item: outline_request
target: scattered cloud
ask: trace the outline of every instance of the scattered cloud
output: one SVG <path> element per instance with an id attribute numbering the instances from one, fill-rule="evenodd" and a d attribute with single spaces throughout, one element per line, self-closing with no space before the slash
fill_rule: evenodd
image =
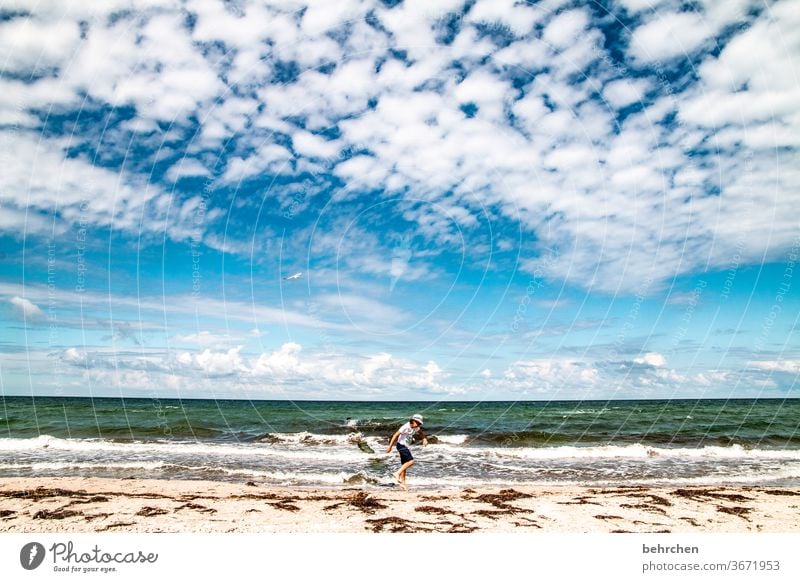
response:
<path id="1" fill-rule="evenodd" d="M 44 317 L 44 313 L 41 308 L 28 299 L 19 296 L 15 296 L 8 299 L 9 303 L 14 307 L 15 311 L 25 319 L 36 319 Z"/>
<path id="2" fill-rule="evenodd" d="M 334 354 L 288 334 L 273 351 L 250 353 L 247 329 L 297 330 L 300 334 L 389 335 L 419 315 L 405 291 L 453 283 L 453 297 L 464 295 L 485 266 L 611 297 L 658 296 L 677 277 L 785 259 L 798 248 L 796 210 L 800 203 L 800 93 L 795 72 L 800 52 L 800 14 L 793 0 L 679 3 L 672 0 L 618 0 L 603 13 L 556 0 L 535 4 L 510 0 L 287 2 L 165 0 L 68 3 L 12 0 L 0 28 L 0 159 L 0 233 L 33 248 L 44 241 L 75 243 L 76 231 L 94 231 L 96 242 L 109 240 L 108 257 L 92 265 L 96 272 L 136 280 L 146 291 L 156 274 L 140 270 L 140 259 L 161 250 L 163 277 L 189 243 L 221 259 L 223 274 L 279 279 L 278 260 L 300 266 L 316 286 L 311 309 L 295 296 L 248 299 L 175 293 L 170 298 L 56 290 L 60 310 L 91 303 L 98 309 L 130 310 L 101 340 L 144 344 L 130 313 L 219 318 L 242 327 L 226 334 L 182 327 L 163 335 L 180 346 L 176 357 L 143 349 L 140 360 L 120 358 L 118 371 L 133 382 L 196 375 L 245 383 L 265 378 L 312 387 L 315 381 L 375 390 L 407 384 L 432 393 L 464 388 L 442 358 L 421 362 L 382 345 L 358 353 Z M 731 370 L 681 371 L 655 351 L 620 356 L 619 370 L 585 357 L 525 357 L 481 379 L 531 391 L 547 385 L 663 390 L 692 385 L 714 389 Z M 45 286 L 0 284 L 0 290 L 17 315 L 39 319 L 50 292 Z M 522 330 L 521 341 L 543 340 L 580 329 L 604 327 L 601 313 L 541 330 Z M 85 346 L 60 358 L 100 374 L 112 373 L 111 356 Z M 754 383 L 770 381 L 770 372 L 793 372 L 793 360 L 752 360 L 743 376 Z M 691 305 L 697 294 L 677 292 L 666 298 L 669 304 Z M 564 299 L 535 301 L 543 310 L 565 307 Z M 503 291 L 481 278 L 482 290 Z M 618 16 L 626 27 L 608 26 Z"/>
<path id="3" fill-rule="evenodd" d="M 234 188 L 243 197 L 242 182 L 281 178 L 291 183 L 310 173 L 341 181 L 357 213 L 359 200 L 375 191 L 413 203 L 405 215 L 419 232 L 443 247 L 470 246 L 483 212 L 491 211 L 492 220 L 516 224 L 535 237 L 527 263 L 551 278 L 602 291 L 634 291 L 646 280 L 664 281 L 703 266 L 725 265 L 741 237 L 743 261 L 773 259 L 791 243 L 791 210 L 797 203 L 797 83 L 787 74 L 797 57 L 797 10 L 786 0 L 759 11 L 747 0 L 725 3 L 704 2 L 691 12 L 666 2 L 625 1 L 620 5 L 637 21 L 620 64 L 607 48 L 610 34 L 589 10 L 552 4 L 535 6 L 508 1 L 466 3 L 455 1 L 435 4 L 348 2 L 332 7 L 302 3 L 155 2 L 130 10 L 127 1 L 80 9 L 38 4 L 4 21 L 0 50 L 10 71 L 40 73 L 29 82 L 4 78 L 2 118 L 21 125 L 13 131 L 0 131 L 0 150 L 12 159 L 0 181 L 5 197 L 0 226 L 12 224 L 11 214 L 27 209 L 29 231 L 44 232 L 43 214 L 55 212 L 57 220 L 131 232 L 163 230 L 182 241 L 186 230 L 170 223 L 181 219 L 165 211 L 196 195 L 172 187 L 183 177 L 207 177 L 213 185 L 209 205 L 222 213 Z M 105 141 L 78 125 L 70 133 L 44 132 L 43 110 L 73 111 L 84 102 L 116 137 Z M 236 253 L 236 244 L 222 246 L 213 219 L 202 224 L 204 245 Z M 167 168 L 161 174 L 128 156 L 141 147 Z M 103 108 L 129 109 L 133 117 L 115 125 Z M 259 200 L 282 199 L 283 186 L 255 192 Z M 543 265 L 535 260 L 546 248 L 557 249 L 560 260 Z M 412 262 L 403 278 L 422 278 L 427 271 Z M 663 62 L 677 73 L 653 73 L 650 64 Z M 682 81 L 690 68 L 698 72 L 697 80 Z M 294 206 L 306 209 L 313 192 Z M 721 31 L 736 23 L 744 25 L 725 35 Z M 209 153 L 226 143 L 222 157 Z M 620 113 L 635 103 L 640 111 Z M 445 217 L 434 221 L 433 207 Z"/>
<path id="4" fill-rule="evenodd" d="M 800 374 L 800 360 L 783 360 L 779 361 L 754 361 L 748 362 L 748 368 L 767 371 L 768 372 L 778 372 L 794 374 Z"/>
<path id="5" fill-rule="evenodd" d="M 460 387 L 446 382 L 449 375 L 433 360 L 420 363 L 383 353 L 361 356 L 323 352 L 305 354 L 301 345 L 295 342 L 287 342 L 275 350 L 255 355 L 244 355 L 242 345 L 220 350 L 208 348 L 198 351 L 179 351 L 170 355 L 149 351 L 136 354 L 103 350 L 88 351 L 70 347 L 58 354 L 61 361 L 81 369 L 80 373 L 103 375 L 112 370 L 124 374 L 130 371 L 140 371 L 139 380 L 146 382 L 131 388 L 146 388 L 159 385 L 165 375 L 188 379 L 212 379 L 228 378 L 242 385 L 253 387 L 266 386 L 267 391 L 290 387 L 307 394 L 324 391 L 332 387 L 349 392 L 363 390 L 368 393 L 391 396 L 395 390 L 404 393 L 415 391 L 431 394 L 456 394 L 465 391 Z"/>
<path id="6" fill-rule="evenodd" d="M 603 89 L 603 96 L 611 107 L 618 109 L 637 103 L 642 103 L 647 91 L 650 86 L 650 82 L 646 79 L 630 79 L 624 78 L 609 82 Z"/>
<path id="7" fill-rule="evenodd" d="M 3 70 L 7 73 L 29 74 L 33 71 L 45 71 L 55 68 L 69 61 L 80 42 L 80 31 L 78 23 L 74 21 L 44 21 L 35 19 L 17 18 L 3 21 L 0 25 L 0 52 L 3 56 Z"/>
<path id="8" fill-rule="evenodd" d="M 713 40 L 713 31 L 701 13 L 688 12 L 676 12 L 656 15 L 651 21 L 636 28 L 633 33 L 631 40 L 632 52 L 636 59 L 648 63 L 680 57 L 690 57 L 691 53 L 704 43 Z"/>
<path id="9" fill-rule="evenodd" d="M 636 364 L 652 366 L 653 367 L 661 367 L 665 366 L 666 362 L 665 358 L 662 354 L 651 352 L 649 352 L 640 357 L 636 358 L 633 360 Z"/>
<path id="10" fill-rule="evenodd" d="M 594 385 L 599 379 L 599 370 L 591 364 L 578 360 L 559 358 L 546 358 L 548 359 L 524 360 L 516 363 L 505 371 L 503 375 L 505 381 L 518 388 L 529 387 L 539 392 L 546 392 L 556 387 Z"/>

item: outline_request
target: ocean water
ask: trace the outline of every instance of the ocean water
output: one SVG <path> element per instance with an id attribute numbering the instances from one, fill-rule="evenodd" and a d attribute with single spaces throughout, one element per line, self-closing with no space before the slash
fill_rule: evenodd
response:
<path id="1" fill-rule="evenodd" d="M 800 486 L 800 400 L 708 400 L 512 402 L 353 402 L 0 397 L 0 476 L 93 476 L 168 479 L 205 479 L 302 487 L 393 487 L 391 473 L 399 467 L 398 454 L 385 452 L 391 435 L 413 413 L 423 413 L 431 445 L 411 447 L 418 462 L 409 474 L 409 484 L 442 488 L 487 485 L 633 485 L 687 485 L 720 484 Z"/>

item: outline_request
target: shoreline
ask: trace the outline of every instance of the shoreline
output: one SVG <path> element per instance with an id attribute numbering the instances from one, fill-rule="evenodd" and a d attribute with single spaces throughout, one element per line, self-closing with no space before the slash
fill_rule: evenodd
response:
<path id="1" fill-rule="evenodd" d="M 532 486 L 429 489 L 412 486 L 408 493 L 394 487 L 379 490 L 356 487 L 294 489 L 254 483 L 81 477 L 27 478 L 0 478 L 0 532 L 39 533 L 88 532 L 344 533 L 393 532 L 500 533 L 711 533 L 777 533 L 800 532 L 800 487 L 731 486 L 641 487 Z"/>

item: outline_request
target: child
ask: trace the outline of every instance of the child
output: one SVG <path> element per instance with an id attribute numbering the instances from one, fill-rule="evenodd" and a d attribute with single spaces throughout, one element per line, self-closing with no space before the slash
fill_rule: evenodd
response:
<path id="1" fill-rule="evenodd" d="M 411 453 L 408 447 L 418 433 L 422 436 L 423 442 L 423 446 L 427 446 L 428 442 L 423 430 L 422 431 L 423 417 L 418 414 L 414 414 L 408 422 L 401 426 L 392 438 L 386 452 L 390 453 L 395 443 L 398 453 L 400 454 L 401 466 L 399 470 L 393 474 L 398 483 L 406 491 L 406 472 L 415 462 Z"/>

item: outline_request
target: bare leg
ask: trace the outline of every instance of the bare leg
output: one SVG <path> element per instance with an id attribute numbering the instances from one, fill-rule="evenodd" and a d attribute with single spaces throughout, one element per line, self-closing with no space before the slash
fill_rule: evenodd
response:
<path id="1" fill-rule="evenodd" d="M 411 466 L 415 464 L 416 461 L 412 459 L 401 466 L 399 470 L 395 475 L 395 476 L 400 484 L 404 489 L 407 489 L 405 482 L 406 480 L 406 472 Z"/>

